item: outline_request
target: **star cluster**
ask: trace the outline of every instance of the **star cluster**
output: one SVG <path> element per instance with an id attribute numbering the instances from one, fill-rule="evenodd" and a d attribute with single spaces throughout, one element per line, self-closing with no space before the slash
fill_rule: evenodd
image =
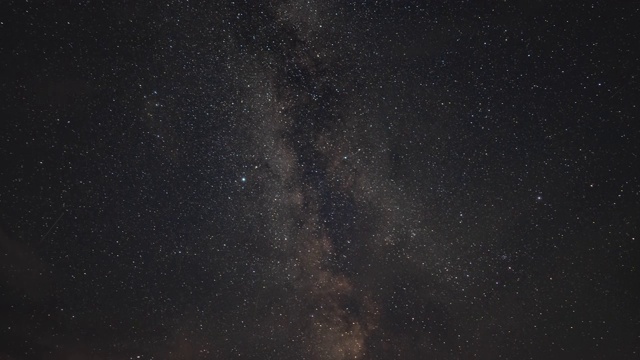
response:
<path id="1" fill-rule="evenodd" d="M 638 101 L 638 6 L 632 4 L 544 2 L 471 3 L 281 0 L 195 3 L 191 1 L 151 2 L 7 2 L 0 12 L 2 91 L 0 198 L 0 357 L 11 359 L 283 359 L 636 358 L 640 350 L 640 323 L 637 268 L 640 207 Z"/>

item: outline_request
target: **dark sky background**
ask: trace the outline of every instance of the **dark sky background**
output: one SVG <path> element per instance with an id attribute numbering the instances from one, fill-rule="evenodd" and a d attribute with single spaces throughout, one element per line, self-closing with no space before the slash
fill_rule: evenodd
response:
<path id="1" fill-rule="evenodd" d="M 3 1 L 0 10 L 0 359 L 640 359 L 640 310 L 639 241 L 640 232 L 639 5 L 632 1 L 510 1 L 506 2 L 376 1 L 49 1 Z"/>

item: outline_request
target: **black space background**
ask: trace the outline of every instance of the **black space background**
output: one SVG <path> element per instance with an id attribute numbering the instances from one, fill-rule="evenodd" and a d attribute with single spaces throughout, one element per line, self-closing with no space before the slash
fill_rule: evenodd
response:
<path id="1" fill-rule="evenodd" d="M 546 2 L 332 1 L 197 2 L 51 1 L 2 1 L 0 13 L 0 359 L 598 359 L 634 359 L 640 356 L 640 311 L 638 261 L 640 219 L 639 46 L 640 7 L 633 1 Z"/>

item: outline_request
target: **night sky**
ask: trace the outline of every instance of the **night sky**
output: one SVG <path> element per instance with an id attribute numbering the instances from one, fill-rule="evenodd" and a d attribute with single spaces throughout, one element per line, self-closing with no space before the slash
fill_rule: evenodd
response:
<path id="1" fill-rule="evenodd" d="M 15 1 L 0 6 L 0 359 L 640 359 L 640 34 L 640 5 L 633 1 L 299 1 Z"/>

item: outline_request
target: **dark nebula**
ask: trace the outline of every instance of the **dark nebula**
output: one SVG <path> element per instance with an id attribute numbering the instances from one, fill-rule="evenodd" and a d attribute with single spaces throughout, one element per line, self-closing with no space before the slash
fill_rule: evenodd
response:
<path id="1" fill-rule="evenodd" d="M 0 359 L 640 359 L 639 233 L 640 217 L 639 5 L 632 2 L 509 1 L 505 2 L 374 1 L 66 1 L 5 1 L 0 7 L 0 110 Z"/>

